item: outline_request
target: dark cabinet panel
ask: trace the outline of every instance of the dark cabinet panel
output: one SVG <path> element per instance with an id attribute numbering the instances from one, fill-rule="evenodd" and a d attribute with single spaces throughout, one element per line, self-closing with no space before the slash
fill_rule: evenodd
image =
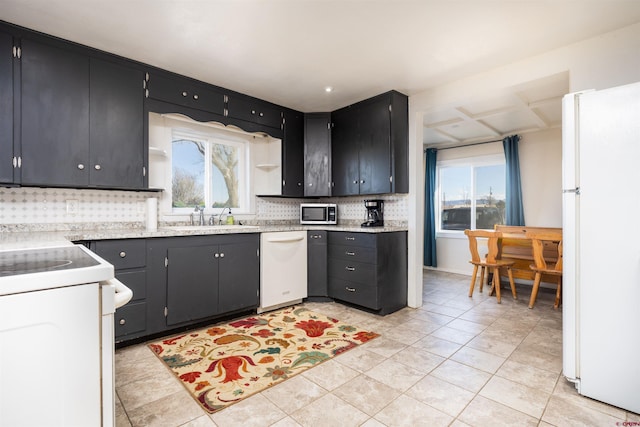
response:
<path id="1" fill-rule="evenodd" d="M 258 249 L 259 245 L 259 240 L 256 235 L 255 241 L 249 241 L 241 243 L 233 243 L 223 244 L 219 246 L 220 253 L 224 255 L 219 262 L 219 313 L 231 312 L 246 308 L 251 308 L 259 306 L 259 299 L 258 290 L 260 278 L 260 266 Z"/>
<path id="2" fill-rule="evenodd" d="M 221 236 L 183 237 L 171 239 L 167 244 L 166 254 L 167 260 L 166 274 L 167 316 L 166 323 L 168 327 L 183 325 L 204 319 L 243 309 L 256 308 L 259 303 L 258 293 L 260 280 L 259 265 L 259 234 L 242 234 Z"/>
<path id="3" fill-rule="evenodd" d="M 328 196 L 331 194 L 330 181 L 331 136 L 330 125 L 330 113 L 312 113 L 310 114 L 305 114 L 304 137 L 305 144 L 304 149 L 304 168 L 305 172 L 304 189 L 304 195 L 313 197 L 322 196 Z"/>
<path id="4" fill-rule="evenodd" d="M 304 117 L 302 113 L 290 111 L 284 112 L 284 138 L 282 142 L 282 195 L 287 196 L 301 197 L 304 196 Z"/>
<path id="5" fill-rule="evenodd" d="M 216 315 L 218 311 L 218 258 L 215 254 L 219 255 L 217 246 L 195 246 L 193 247 L 173 247 L 168 249 L 169 266 L 167 273 L 167 325 L 175 325 Z"/>
<path id="6" fill-rule="evenodd" d="M 337 196 L 393 193 L 398 192 L 408 192 L 407 158 L 408 148 L 408 97 L 397 92 L 392 91 L 336 111 L 332 113 L 332 172 L 333 188 L 332 195 Z"/>
<path id="7" fill-rule="evenodd" d="M 21 147 L 22 159 L 21 182 L 28 185 L 87 186 L 89 179 L 89 57 L 73 51 L 27 39 L 22 39 L 21 78 L 22 85 L 21 102 Z"/>
<path id="8" fill-rule="evenodd" d="M 282 124 L 282 110 L 257 99 L 237 94 L 239 95 L 227 95 L 227 114 L 229 117 L 251 122 L 274 128 L 280 129 Z"/>
<path id="9" fill-rule="evenodd" d="M 370 233 L 328 232 L 328 278 L 329 296 L 333 298 L 362 306 L 383 315 L 388 314 L 406 306 L 407 300 L 407 247 L 406 232 Z"/>
<path id="10" fill-rule="evenodd" d="M 327 231 L 308 231 L 307 234 L 307 270 L 308 296 L 311 300 L 315 297 L 328 297 L 328 277 L 327 254 Z"/>
<path id="11" fill-rule="evenodd" d="M 143 108 L 143 75 L 142 71 L 91 57 L 90 64 L 90 179 L 90 185 L 114 188 L 120 187 L 133 189 L 145 187 L 144 165 Z"/>
<path id="12" fill-rule="evenodd" d="M 358 136 L 358 111 L 354 108 L 345 108 L 331 114 L 332 124 L 331 144 L 332 160 L 332 196 L 338 196 L 355 195 L 359 194 L 359 162 L 358 157 L 359 153 Z"/>
<path id="13" fill-rule="evenodd" d="M 151 74 L 149 78 L 148 87 L 149 92 L 148 96 L 151 98 L 216 114 L 223 115 L 225 106 L 224 95 L 221 91 L 216 90 L 211 86 L 184 78 L 178 76 L 172 77 L 156 74 Z"/>
<path id="14" fill-rule="evenodd" d="M 14 61 L 12 52 L 13 50 L 13 37 L 9 34 L 0 31 L 0 183 L 13 183 L 14 179 L 14 169 L 17 165 L 17 153 L 14 153 L 13 143 L 14 107 L 14 91 L 13 67 Z M 14 161 L 16 162 L 16 166 L 14 167 Z"/>
<path id="15" fill-rule="evenodd" d="M 359 114 L 359 180 L 359 194 L 378 194 L 391 192 L 391 184 L 390 180 L 391 164 L 389 104 L 385 102 L 372 102 L 361 107 Z"/>
<path id="16" fill-rule="evenodd" d="M 115 327 L 115 337 L 117 342 L 144 336 L 147 331 L 147 281 L 146 258 L 146 239 L 118 239 L 116 240 L 109 240 L 93 241 L 89 243 L 89 248 L 114 266 L 116 279 L 120 281 L 133 292 L 132 300 L 122 307 L 118 308 L 114 317 Z"/>

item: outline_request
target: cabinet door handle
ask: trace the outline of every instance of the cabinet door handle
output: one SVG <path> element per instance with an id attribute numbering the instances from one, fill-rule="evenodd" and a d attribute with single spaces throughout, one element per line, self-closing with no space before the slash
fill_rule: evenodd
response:
<path id="1" fill-rule="evenodd" d="M 363 184 L 365 183 L 365 180 L 360 180 L 360 183 Z"/>
<path id="2" fill-rule="evenodd" d="M 215 253 L 214 256 L 214 258 L 219 258 L 220 255 L 217 253 Z"/>
<path id="3" fill-rule="evenodd" d="M 259 114 L 260 117 L 263 117 L 264 115 L 261 111 Z"/>
<path id="4" fill-rule="evenodd" d="M 85 166 L 83 165 L 85 164 L 78 164 L 77 168 L 80 170 L 83 170 Z"/>
<path id="5" fill-rule="evenodd" d="M 356 270 L 355 267 L 348 266 L 344 268 L 346 269 L 345 270 L 352 272 Z"/>
<path id="6" fill-rule="evenodd" d="M 224 253 L 220 253 L 220 258 L 224 258 L 225 254 Z"/>
<path id="7" fill-rule="evenodd" d="M 253 115 L 257 114 L 256 113 L 255 110 L 252 110 L 251 113 Z"/>
<path id="8" fill-rule="evenodd" d="M 351 287 L 347 287 L 349 286 L 345 287 L 345 289 L 349 292 L 356 292 L 356 289 Z"/>
<path id="9" fill-rule="evenodd" d="M 119 323 L 120 325 L 124 325 L 126 324 L 126 320 L 124 319 L 120 319 Z"/>
<path id="10" fill-rule="evenodd" d="M 193 98 L 194 100 L 198 100 L 199 98 L 200 97 L 196 94 L 192 96 L 194 97 Z"/>
<path id="11" fill-rule="evenodd" d="M 189 94 L 185 91 L 183 91 L 182 94 L 183 97 L 185 97 Z"/>
<path id="12" fill-rule="evenodd" d="M 345 254 L 349 256 L 354 256 L 356 255 L 355 252 L 350 251 L 346 251 Z"/>
<path id="13" fill-rule="evenodd" d="M 358 180 L 354 180 L 353 183 L 354 184 L 358 184 Z"/>
<path id="14" fill-rule="evenodd" d="M 101 165 L 97 164 L 94 166 L 95 170 L 101 170 Z"/>
<path id="15" fill-rule="evenodd" d="M 119 254 L 119 255 L 121 258 L 125 258 L 126 257 L 126 253 L 125 251 L 121 251 Z"/>
<path id="16" fill-rule="evenodd" d="M 355 237 L 345 237 L 346 240 L 355 241 Z"/>

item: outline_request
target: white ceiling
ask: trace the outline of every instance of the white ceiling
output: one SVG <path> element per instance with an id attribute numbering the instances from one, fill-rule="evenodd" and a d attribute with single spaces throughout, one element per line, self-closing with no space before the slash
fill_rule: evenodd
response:
<path id="1" fill-rule="evenodd" d="M 640 0 L 252 0 L 0 0 L 0 19 L 140 61 L 305 112 L 330 111 L 391 89 L 410 95 L 629 25 L 640 21 Z M 446 108 L 425 118 L 425 142 L 449 145 L 497 137 L 501 135 L 558 126 L 560 121 L 560 96 L 568 91 L 568 76 L 560 75 L 514 88 L 512 92 L 469 104 Z M 325 86 L 334 87 L 333 93 L 325 93 Z"/>

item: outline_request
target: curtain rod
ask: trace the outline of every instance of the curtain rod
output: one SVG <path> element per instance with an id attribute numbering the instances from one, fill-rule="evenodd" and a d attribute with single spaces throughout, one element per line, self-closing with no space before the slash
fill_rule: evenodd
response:
<path id="1" fill-rule="evenodd" d="M 467 147 L 472 146 L 486 144 L 488 143 L 501 142 L 503 141 L 503 139 L 499 139 L 497 140 L 493 140 L 468 144 L 464 145 L 456 146 L 441 148 L 436 148 L 437 151 L 450 149 Z M 422 151 L 427 152 L 427 148 Z"/>

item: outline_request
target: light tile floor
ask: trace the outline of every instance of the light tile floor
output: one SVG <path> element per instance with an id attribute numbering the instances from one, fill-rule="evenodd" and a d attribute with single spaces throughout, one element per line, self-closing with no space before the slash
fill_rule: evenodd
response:
<path id="1" fill-rule="evenodd" d="M 467 426 L 617 426 L 626 421 L 640 422 L 640 416 L 578 395 L 573 386 L 562 377 L 562 310 L 553 310 L 553 292 L 541 292 L 533 311 L 527 308 L 530 287 L 519 286 L 519 299 L 515 302 L 505 290 L 501 305 L 485 293 L 467 297 L 469 276 L 427 271 L 424 277 L 423 307 L 416 309 L 407 308 L 382 318 L 338 303 L 306 303 L 308 308 L 377 332 L 382 336 L 215 414 L 210 415 L 200 408 L 179 382 L 143 344 L 120 349 L 116 353 L 117 426 L 205 427 L 252 426 Z"/>

